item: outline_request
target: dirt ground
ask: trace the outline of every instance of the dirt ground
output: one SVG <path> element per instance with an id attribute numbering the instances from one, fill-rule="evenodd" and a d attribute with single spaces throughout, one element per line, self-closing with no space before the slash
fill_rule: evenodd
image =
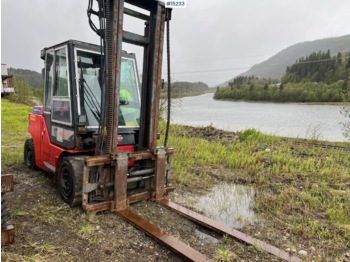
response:
<path id="1" fill-rule="evenodd" d="M 7 194 L 7 204 L 9 216 L 9 222 L 15 226 L 15 244 L 8 247 L 2 248 L 1 261 L 182 261 L 181 259 L 143 233 L 127 223 L 117 215 L 109 212 L 104 212 L 93 215 L 88 215 L 80 208 L 71 208 L 62 201 L 57 190 L 57 186 L 50 175 L 40 171 L 31 171 L 24 166 L 2 167 L 2 174 L 13 174 L 15 181 L 15 191 Z M 279 261 L 279 259 L 252 246 L 247 246 L 229 238 L 220 236 L 206 230 L 170 211 L 152 202 L 144 201 L 130 206 L 132 211 L 144 217 L 164 230 L 205 254 L 213 260 L 232 261 Z M 245 232 L 257 237 L 264 235 L 264 239 L 278 245 L 278 239 L 282 240 L 285 235 L 272 227 L 272 231 L 268 230 L 262 222 L 253 226 L 244 228 Z M 186 198 L 187 193 L 185 188 L 178 188 L 170 198 L 178 197 Z M 205 233 L 198 235 L 198 231 Z"/>

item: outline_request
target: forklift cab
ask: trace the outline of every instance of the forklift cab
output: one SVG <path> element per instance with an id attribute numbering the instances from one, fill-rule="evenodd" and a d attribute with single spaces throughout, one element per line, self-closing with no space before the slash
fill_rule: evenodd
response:
<path id="1" fill-rule="evenodd" d="M 44 79 L 44 103 L 43 114 L 46 121 L 51 143 L 66 149 L 88 149 L 94 146 L 95 135 L 97 134 L 101 117 L 101 100 L 102 92 L 101 73 L 101 50 L 100 46 L 72 40 L 41 50 L 41 58 L 45 60 Z M 140 86 L 135 56 L 134 54 L 129 54 L 123 51 L 122 56 L 120 79 L 119 109 L 118 118 L 118 145 L 136 145 L 140 121 Z"/>

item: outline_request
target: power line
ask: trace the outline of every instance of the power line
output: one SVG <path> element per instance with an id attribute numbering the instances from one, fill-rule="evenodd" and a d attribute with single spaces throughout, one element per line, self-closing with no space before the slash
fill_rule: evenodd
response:
<path id="1" fill-rule="evenodd" d="M 251 67 L 241 67 L 239 68 L 235 68 L 219 69 L 203 70 L 194 71 L 174 72 L 172 74 L 185 74 L 202 73 L 212 73 L 216 72 L 233 71 L 249 69 Z"/>

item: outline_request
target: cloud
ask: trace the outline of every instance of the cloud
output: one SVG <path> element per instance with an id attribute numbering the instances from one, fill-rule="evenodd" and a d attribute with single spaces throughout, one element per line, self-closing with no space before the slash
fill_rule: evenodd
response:
<path id="1" fill-rule="evenodd" d="M 245 1 L 231 0 L 203 1 L 197 0 L 187 0 L 187 9 L 174 9 L 171 24 L 171 47 L 173 80 L 204 81 L 212 86 L 225 81 L 246 70 L 241 68 L 246 68 L 263 61 L 284 48 L 299 42 L 349 34 L 350 17 L 347 12 L 350 8 L 350 2 L 346 0 L 331 1 L 327 0 L 249 0 Z M 1 7 L 1 62 L 13 67 L 29 69 L 39 71 L 44 64 L 40 59 L 40 49 L 69 39 L 73 39 L 95 43 L 99 43 L 98 38 L 90 28 L 87 19 L 86 12 L 88 1 L 55 0 L 2 0 Z M 131 28 L 135 28 L 131 20 Z"/>

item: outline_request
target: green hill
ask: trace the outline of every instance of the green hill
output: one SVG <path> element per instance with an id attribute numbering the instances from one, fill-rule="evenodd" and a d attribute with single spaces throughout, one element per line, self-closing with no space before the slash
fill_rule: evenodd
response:
<path id="1" fill-rule="evenodd" d="M 217 90 L 214 96 L 215 99 L 254 101 L 287 102 L 346 102 L 350 101 L 350 53 L 339 53 L 331 57 L 330 50 L 326 52 L 313 52 L 305 57 L 301 57 L 295 64 L 288 66 L 286 72 L 281 79 L 263 78 L 259 78 L 255 76 L 238 76 L 228 83 L 228 86 Z"/>
<path id="2" fill-rule="evenodd" d="M 35 71 L 25 69 L 15 68 L 8 68 L 9 74 L 14 75 L 15 78 L 25 80 L 31 87 L 35 89 L 39 88 L 43 88 L 43 78 L 42 74 Z"/>
<path id="3" fill-rule="evenodd" d="M 267 60 L 261 63 L 255 65 L 250 69 L 246 72 L 240 75 L 247 76 L 253 75 L 261 78 L 279 78 L 286 72 L 287 66 L 293 65 L 300 57 L 304 57 L 314 52 L 325 52 L 330 49 L 330 55 L 337 55 L 338 52 L 345 53 L 350 52 L 350 35 L 344 35 L 346 36 L 337 37 L 305 42 L 296 44 L 289 47 L 281 51 Z"/>

